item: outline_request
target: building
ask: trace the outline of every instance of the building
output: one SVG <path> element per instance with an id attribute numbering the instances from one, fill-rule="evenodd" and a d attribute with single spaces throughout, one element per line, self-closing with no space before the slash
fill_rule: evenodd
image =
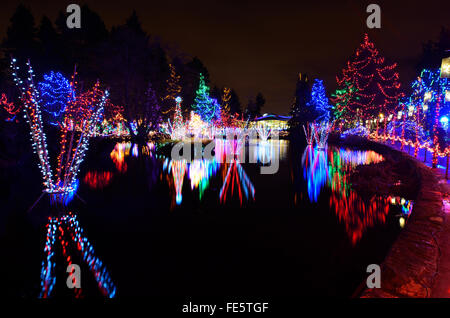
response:
<path id="1" fill-rule="evenodd" d="M 291 119 L 291 116 L 284 116 L 270 113 L 270 114 L 265 113 L 263 116 L 255 118 L 253 121 L 249 122 L 249 128 L 269 128 L 273 131 L 274 130 L 276 130 L 280 132 L 283 131 L 287 131 L 289 127 L 288 121 Z"/>

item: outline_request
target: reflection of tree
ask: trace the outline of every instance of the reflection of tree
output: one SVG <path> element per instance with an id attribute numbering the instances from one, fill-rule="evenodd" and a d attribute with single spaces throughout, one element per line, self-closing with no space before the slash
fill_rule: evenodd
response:
<path id="1" fill-rule="evenodd" d="M 90 188 L 95 189 L 102 189 L 107 186 L 109 185 L 112 180 L 113 176 L 113 173 L 108 171 L 91 171 L 87 172 L 83 179 L 84 183 L 88 185 Z"/>
<path id="2" fill-rule="evenodd" d="M 182 201 L 182 190 L 185 174 L 188 173 L 188 178 L 189 178 L 192 190 L 199 188 L 199 200 L 203 198 L 204 193 L 209 186 L 210 178 L 215 175 L 220 165 L 215 160 L 199 159 L 194 159 L 190 164 L 185 160 L 170 160 L 166 159 L 163 170 L 167 170 L 167 179 L 170 188 L 174 189 L 175 195 L 175 202 L 179 205 Z M 168 177 L 172 173 L 172 178 Z"/>
<path id="3" fill-rule="evenodd" d="M 243 168 L 239 161 L 233 159 L 231 163 L 228 166 L 228 167 L 219 196 L 222 203 L 226 202 L 227 198 L 227 193 L 231 187 L 231 195 L 235 194 L 234 193 L 235 183 L 239 197 L 240 203 L 242 206 L 243 193 L 248 200 L 250 196 L 253 200 L 255 195 L 255 190 L 253 185 Z"/>
<path id="4" fill-rule="evenodd" d="M 328 165 L 327 152 L 313 147 L 310 144 L 305 150 L 302 157 L 303 173 L 304 178 L 308 181 L 308 187 L 307 187 L 309 199 L 314 202 L 317 202 L 321 189 L 325 186 L 328 176 Z"/>
<path id="5" fill-rule="evenodd" d="M 330 202 L 330 207 L 333 208 L 340 222 L 345 224 L 346 230 L 352 243 L 355 244 L 362 238 L 363 234 L 367 229 L 376 225 L 385 223 L 389 208 L 390 197 L 374 196 L 365 201 L 356 191 L 351 188 L 349 180 L 351 172 L 357 165 L 363 165 L 380 162 L 383 160 L 382 156 L 372 151 L 354 151 L 346 149 L 337 149 L 329 148 L 328 152 L 315 149 L 309 145 L 304 151 L 302 159 L 304 177 L 307 183 L 307 188 L 309 199 L 313 202 L 317 201 L 322 188 L 326 185 L 331 189 Z"/>
<path id="6" fill-rule="evenodd" d="M 182 189 L 185 175 L 187 167 L 187 163 L 186 160 L 171 160 L 169 164 L 168 171 L 168 173 L 172 173 L 174 186 L 176 195 L 176 202 L 178 205 L 181 204 L 182 200 Z"/>
<path id="7" fill-rule="evenodd" d="M 155 144 L 151 142 L 141 145 L 135 144 L 128 142 L 123 142 L 116 144 L 113 150 L 110 154 L 110 156 L 113 161 L 115 165 L 117 170 L 121 173 L 125 173 L 128 167 L 126 161 L 125 163 L 125 158 L 131 155 L 134 157 L 139 157 L 140 155 L 146 158 L 153 158 L 153 152 L 152 152 L 155 148 Z"/>
<path id="8" fill-rule="evenodd" d="M 128 156 L 130 151 L 131 145 L 131 143 L 117 143 L 114 148 L 110 155 L 110 156 L 113 161 L 115 165 L 117 170 L 121 173 L 125 173 L 127 170 L 127 164 L 125 161 L 125 156 Z"/>
<path id="9" fill-rule="evenodd" d="M 47 231 L 46 244 L 44 250 L 46 257 L 42 263 L 41 276 L 41 287 L 40 298 L 47 298 L 51 296 L 56 282 L 56 275 L 55 271 L 56 265 L 55 257 L 61 257 L 66 260 L 68 266 L 73 264 L 74 258 L 73 252 L 76 252 L 86 264 L 92 273 L 100 291 L 103 295 L 109 298 L 115 297 L 116 289 L 107 270 L 100 259 L 96 257 L 93 247 L 83 233 L 83 229 L 79 225 L 76 215 L 71 213 L 58 217 L 50 218 L 47 227 Z M 82 289 L 75 288 L 74 291 L 77 298 L 82 295 Z M 55 244 L 58 239 L 61 245 L 61 250 Z"/>
<path id="10" fill-rule="evenodd" d="M 191 182 L 191 189 L 198 188 L 199 190 L 199 199 L 201 200 L 205 191 L 209 186 L 209 182 L 211 177 L 215 174 L 219 166 L 219 164 L 214 160 L 208 160 L 204 159 L 200 160 L 196 158 L 189 166 L 189 178 Z"/>

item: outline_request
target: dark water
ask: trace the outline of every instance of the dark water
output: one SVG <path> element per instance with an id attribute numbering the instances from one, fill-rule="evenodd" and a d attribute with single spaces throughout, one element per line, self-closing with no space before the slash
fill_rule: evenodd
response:
<path id="1" fill-rule="evenodd" d="M 117 296 L 190 294 L 267 295 L 295 294 L 306 296 L 327 296 L 350 297 L 365 279 L 367 265 L 381 263 L 411 211 L 412 203 L 397 197 L 361 197 L 352 187 L 349 178 L 356 165 L 377 163 L 384 159 L 373 151 L 357 151 L 329 146 L 324 150 L 291 145 L 286 141 L 261 142 L 247 156 L 257 163 L 220 163 L 215 160 L 173 161 L 163 155 L 161 145 L 149 144 L 145 146 L 104 142 L 94 142 L 82 167 L 78 192 L 69 207 L 79 220 L 79 227 L 94 249 L 89 255 L 111 276 Z M 18 172 L 10 186 L 2 219 L 2 240 L 5 255 L 4 272 L 9 273 L 2 288 L 14 295 L 38 297 L 41 289 L 40 277 L 44 251 L 49 198 L 43 198 L 29 214 L 24 212 L 40 194 L 39 172 L 30 166 L 30 171 Z M 82 294 L 87 297 L 101 295 L 93 274 L 95 270 L 80 257 L 75 248 L 68 251 L 75 263 L 82 262 Z M 67 263 L 60 251 L 54 259 L 56 281 L 52 295 L 72 295 L 65 286 Z M 274 156 L 274 152 L 279 152 L 280 164 L 277 174 L 260 174 L 260 166 Z M 237 146 L 222 142 L 216 146 L 216 160 Z"/>

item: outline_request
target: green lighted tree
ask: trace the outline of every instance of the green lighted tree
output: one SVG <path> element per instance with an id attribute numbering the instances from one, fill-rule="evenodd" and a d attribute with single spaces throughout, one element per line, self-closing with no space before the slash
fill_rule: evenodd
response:
<path id="1" fill-rule="evenodd" d="M 216 99 L 211 98 L 209 94 L 210 88 L 206 85 L 204 77 L 200 72 L 199 87 L 196 92 L 196 96 L 194 100 L 194 105 L 192 105 L 194 112 L 200 115 L 201 119 L 206 122 L 210 122 L 216 120 L 220 118 L 220 106 Z"/>

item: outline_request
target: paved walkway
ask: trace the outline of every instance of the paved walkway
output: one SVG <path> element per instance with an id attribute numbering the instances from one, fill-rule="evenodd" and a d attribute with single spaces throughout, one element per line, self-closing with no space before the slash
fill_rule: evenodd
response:
<path id="1" fill-rule="evenodd" d="M 450 190 L 448 185 L 442 190 L 444 198 L 443 204 L 444 216 L 442 232 L 438 234 L 439 257 L 436 276 L 434 285 L 431 293 L 431 297 L 436 298 L 450 298 Z"/>

